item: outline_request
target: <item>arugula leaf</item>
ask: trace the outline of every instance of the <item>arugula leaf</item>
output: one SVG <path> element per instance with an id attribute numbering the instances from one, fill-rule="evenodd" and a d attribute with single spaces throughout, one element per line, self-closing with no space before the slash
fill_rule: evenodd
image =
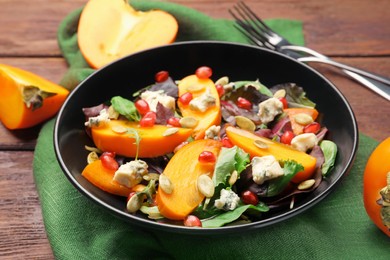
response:
<path id="1" fill-rule="evenodd" d="M 323 175 L 326 176 L 330 170 L 334 165 L 336 159 L 337 151 L 337 145 L 333 142 L 329 140 L 323 140 L 322 142 L 321 140 L 320 146 L 322 150 L 324 155 L 325 161 L 322 166 L 321 169 Z"/>
<path id="2" fill-rule="evenodd" d="M 228 186 L 227 183 L 229 178 L 235 169 L 239 175 L 245 168 L 247 164 L 250 162 L 249 155 L 240 148 L 236 146 L 231 148 L 227 148 L 223 147 L 218 157 L 215 168 L 213 176 L 213 181 L 216 188 L 220 185 L 225 187 Z"/>
<path id="3" fill-rule="evenodd" d="M 234 82 L 236 89 L 246 86 L 252 86 L 256 88 L 260 93 L 269 97 L 272 97 L 273 95 L 273 94 L 266 86 L 262 84 L 257 80 L 258 81 L 240 81 Z"/>
<path id="4" fill-rule="evenodd" d="M 286 92 L 286 98 L 290 107 L 306 107 L 313 108 L 317 105 L 316 104 L 306 97 L 306 93 L 304 92 L 303 88 L 294 83 L 283 83 L 285 84 L 280 84 L 276 85 L 271 88 L 271 91 L 276 92 L 277 90 L 284 89 Z"/>
<path id="5" fill-rule="evenodd" d="M 216 216 L 217 217 L 206 219 L 207 220 L 202 220 L 202 227 L 209 228 L 211 228 L 220 227 L 224 225 L 232 222 L 238 219 L 243 213 L 249 209 L 253 211 L 260 212 L 267 212 L 269 209 L 267 205 L 263 203 L 260 203 L 256 206 L 249 204 L 240 206 L 235 209 L 232 211 L 228 211 Z"/>
<path id="6" fill-rule="evenodd" d="M 138 160 L 138 157 L 140 145 L 141 138 L 137 130 L 132 128 L 128 128 L 127 131 L 128 134 L 135 138 L 135 143 L 137 148 L 135 158 L 135 160 Z"/>
<path id="7" fill-rule="evenodd" d="M 289 161 L 284 161 L 283 172 L 284 170 L 284 176 L 282 176 L 276 179 L 272 180 L 269 181 L 269 183 L 267 191 L 267 196 L 270 197 L 274 196 L 278 194 L 282 191 L 283 191 L 290 181 L 296 174 L 304 169 L 302 165 L 296 162 L 297 161 L 287 160 Z"/>
<path id="8" fill-rule="evenodd" d="M 141 117 L 136 108 L 133 102 L 120 96 L 116 96 L 111 99 L 111 103 L 114 109 L 120 114 L 126 117 L 128 120 L 133 121 L 138 121 L 142 118 Z"/>

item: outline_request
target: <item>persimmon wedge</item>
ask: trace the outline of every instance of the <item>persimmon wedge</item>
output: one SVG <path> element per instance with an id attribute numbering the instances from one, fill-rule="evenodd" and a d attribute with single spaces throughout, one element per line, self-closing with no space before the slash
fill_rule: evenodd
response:
<path id="1" fill-rule="evenodd" d="M 168 177 L 173 186 L 173 190 L 172 193 L 168 194 L 159 187 L 156 197 L 156 201 L 160 212 L 164 217 L 175 220 L 182 220 L 196 208 L 201 203 L 205 196 L 198 191 L 197 184 L 198 177 L 203 174 L 207 174 L 211 179 L 214 169 L 215 163 L 202 163 L 198 161 L 199 155 L 204 151 L 211 151 L 217 158 L 222 145 L 219 141 L 208 139 L 203 139 L 194 141 L 184 146 L 176 152 L 169 162 L 164 170 L 163 174 Z"/>
<path id="2" fill-rule="evenodd" d="M 94 185 L 99 188 L 109 193 L 116 195 L 128 197 L 127 196 L 131 193 L 132 189 L 120 184 L 113 179 L 115 171 L 107 168 L 103 166 L 101 160 L 96 160 L 86 166 L 82 172 L 82 176 Z"/>
<path id="3" fill-rule="evenodd" d="M 3 64 L 0 64 L 0 119 L 6 128 L 13 130 L 27 128 L 37 125 L 54 116 L 59 110 L 69 93 L 67 89 L 35 74 L 18 68 Z"/>
<path id="4" fill-rule="evenodd" d="M 250 154 L 251 157 L 258 156 L 272 155 L 278 160 L 293 160 L 299 163 L 304 167 L 303 171 L 297 173 L 292 180 L 295 183 L 299 183 L 305 180 L 310 178 L 313 174 L 316 168 L 316 158 L 305 153 L 294 149 L 288 146 L 271 140 L 263 137 L 258 136 L 248 131 L 230 126 L 226 127 L 226 133 L 230 141 L 235 145 L 241 148 L 245 151 Z M 258 145 L 254 144 L 259 141 Z"/>
<path id="5" fill-rule="evenodd" d="M 174 131 L 169 133 L 173 128 L 161 125 L 155 125 L 152 127 L 140 127 L 138 123 L 122 120 L 112 120 L 99 127 L 92 127 L 91 132 L 94 143 L 100 150 L 114 152 L 119 155 L 135 158 L 136 157 L 137 151 L 137 147 L 135 135 L 130 132 L 136 130 L 140 138 L 138 156 L 142 158 L 149 158 L 161 156 L 171 152 L 180 144 L 185 141 L 192 134 L 192 129 L 182 128 L 177 128 L 177 132 Z"/>
<path id="6" fill-rule="evenodd" d="M 194 139 L 201 139 L 205 136 L 205 132 L 211 125 L 219 125 L 221 121 L 221 112 L 219 95 L 214 83 L 211 79 L 207 78 L 199 78 L 195 75 L 189 75 L 181 80 L 178 85 L 179 91 L 179 97 L 188 92 L 192 94 L 193 99 L 205 94 L 207 92 L 215 98 L 215 104 L 207 109 L 205 112 L 198 111 L 193 109 L 187 104 L 182 104 L 179 98 L 178 105 L 183 117 L 193 117 L 198 120 L 198 124 L 194 129 L 193 135 Z"/>
<path id="7" fill-rule="evenodd" d="M 89 0 L 85 6 L 81 14 L 78 27 L 78 44 L 81 52 L 86 60 L 92 68 L 99 68 L 117 59 L 135 52 L 149 48 L 171 43 L 175 40 L 178 30 L 178 24 L 175 18 L 170 14 L 162 10 L 138 11 L 131 7 L 127 1 L 121 0 Z"/>

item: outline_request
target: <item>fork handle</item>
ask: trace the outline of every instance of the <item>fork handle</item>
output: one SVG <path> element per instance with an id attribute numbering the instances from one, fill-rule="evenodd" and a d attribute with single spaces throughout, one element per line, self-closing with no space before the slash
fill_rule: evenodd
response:
<path id="1" fill-rule="evenodd" d="M 379 76 L 369 72 L 353 67 L 335 61 L 328 58 L 310 57 L 302 57 L 297 59 L 302 62 L 312 62 L 323 63 L 331 65 L 347 71 L 353 72 L 366 77 L 377 81 L 387 85 L 390 86 L 390 80 L 381 76 Z"/>
<path id="2" fill-rule="evenodd" d="M 366 71 L 337 62 L 322 54 L 314 50 L 304 46 L 289 45 L 285 45 L 280 47 L 281 51 L 290 53 L 297 54 L 296 52 L 304 53 L 313 57 L 305 56 L 297 57 L 293 57 L 303 62 L 315 62 L 324 63 L 346 70 L 350 71 L 375 80 L 383 83 L 390 86 L 390 79 L 380 76 L 374 74 Z"/>

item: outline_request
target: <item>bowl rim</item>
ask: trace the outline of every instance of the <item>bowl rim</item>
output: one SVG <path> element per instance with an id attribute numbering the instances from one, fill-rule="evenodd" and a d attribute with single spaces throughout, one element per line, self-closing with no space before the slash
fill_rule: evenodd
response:
<path id="1" fill-rule="evenodd" d="M 151 48 L 134 53 L 121 58 L 114 61 L 93 72 L 75 87 L 70 93 L 58 112 L 55 122 L 53 134 L 53 140 L 55 155 L 62 171 L 75 188 L 85 196 L 112 214 L 119 218 L 142 228 L 152 228 L 156 230 L 174 233 L 197 235 L 209 235 L 234 234 L 257 229 L 278 223 L 293 217 L 313 207 L 325 198 L 351 169 L 356 156 L 359 142 L 359 138 L 358 127 L 355 115 L 348 101 L 345 97 L 335 85 L 323 75 L 310 66 L 284 54 L 276 51 L 257 46 L 242 43 L 208 40 L 197 40 L 195 41 L 187 41 L 175 42 L 171 44 Z M 118 209 L 96 197 L 79 183 L 68 168 L 61 155 L 59 140 L 60 138 L 59 134 L 61 126 L 62 117 L 67 106 L 77 92 L 91 77 L 115 63 L 122 61 L 121 60 L 128 59 L 134 56 L 164 48 L 175 48 L 175 46 L 192 45 L 210 45 L 233 45 L 239 48 L 251 48 L 263 52 L 267 52 L 290 60 L 314 74 L 321 79 L 339 95 L 352 120 L 353 132 L 351 133 L 353 142 L 352 147 L 352 151 L 348 158 L 347 163 L 335 180 L 331 183 L 317 196 L 294 208 L 266 219 L 246 224 L 231 226 L 224 226 L 216 228 L 194 228 L 156 222 L 152 220 L 141 218 L 126 212 Z"/>

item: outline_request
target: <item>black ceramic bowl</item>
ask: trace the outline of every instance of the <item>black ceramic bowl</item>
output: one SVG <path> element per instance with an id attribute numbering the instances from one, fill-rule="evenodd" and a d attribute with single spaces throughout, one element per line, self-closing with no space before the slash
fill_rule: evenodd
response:
<path id="1" fill-rule="evenodd" d="M 357 148 L 358 140 L 357 126 L 353 112 L 347 101 L 334 85 L 314 70 L 307 66 L 281 54 L 261 48 L 237 44 L 217 42 L 184 42 L 156 48 L 137 53 L 121 59 L 97 71 L 80 84 L 69 96 L 59 113 L 55 126 L 54 141 L 56 155 L 65 174 L 70 181 L 81 193 L 113 214 L 130 222 L 129 224 L 137 224 L 143 227 L 188 234 L 212 234 L 229 233 L 252 230 L 276 223 L 297 215 L 311 207 L 327 196 L 335 187 L 340 180 L 351 168 Z M 329 138 L 337 144 L 339 150 L 335 166 L 330 176 L 316 190 L 309 194 L 291 210 L 287 209 L 278 212 L 258 221 L 248 224 L 210 229 L 202 228 L 195 229 L 177 225 L 157 223 L 143 215 L 133 215 L 126 212 L 126 203 L 124 198 L 111 195 L 95 187 L 82 177 L 81 173 L 86 164 L 87 153 L 83 146 L 93 144 L 84 129 L 84 116 L 82 112 L 82 108 L 96 105 L 105 101 L 116 95 L 131 98 L 132 93 L 154 82 L 154 73 L 163 70 L 168 70 L 173 79 L 180 79 L 193 73 L 199 66 L 207 65 L 213 69 L 213 80 L 228 75 L 231 81 L 244 80 L 254 80 L 258 79 L 267 86 L 271 86 L 281 83 L 294 82 L 303 87 L 308 97 L 317 104 L 317 109 L 324 114 L 323 122 L 329 129 Z"/>

